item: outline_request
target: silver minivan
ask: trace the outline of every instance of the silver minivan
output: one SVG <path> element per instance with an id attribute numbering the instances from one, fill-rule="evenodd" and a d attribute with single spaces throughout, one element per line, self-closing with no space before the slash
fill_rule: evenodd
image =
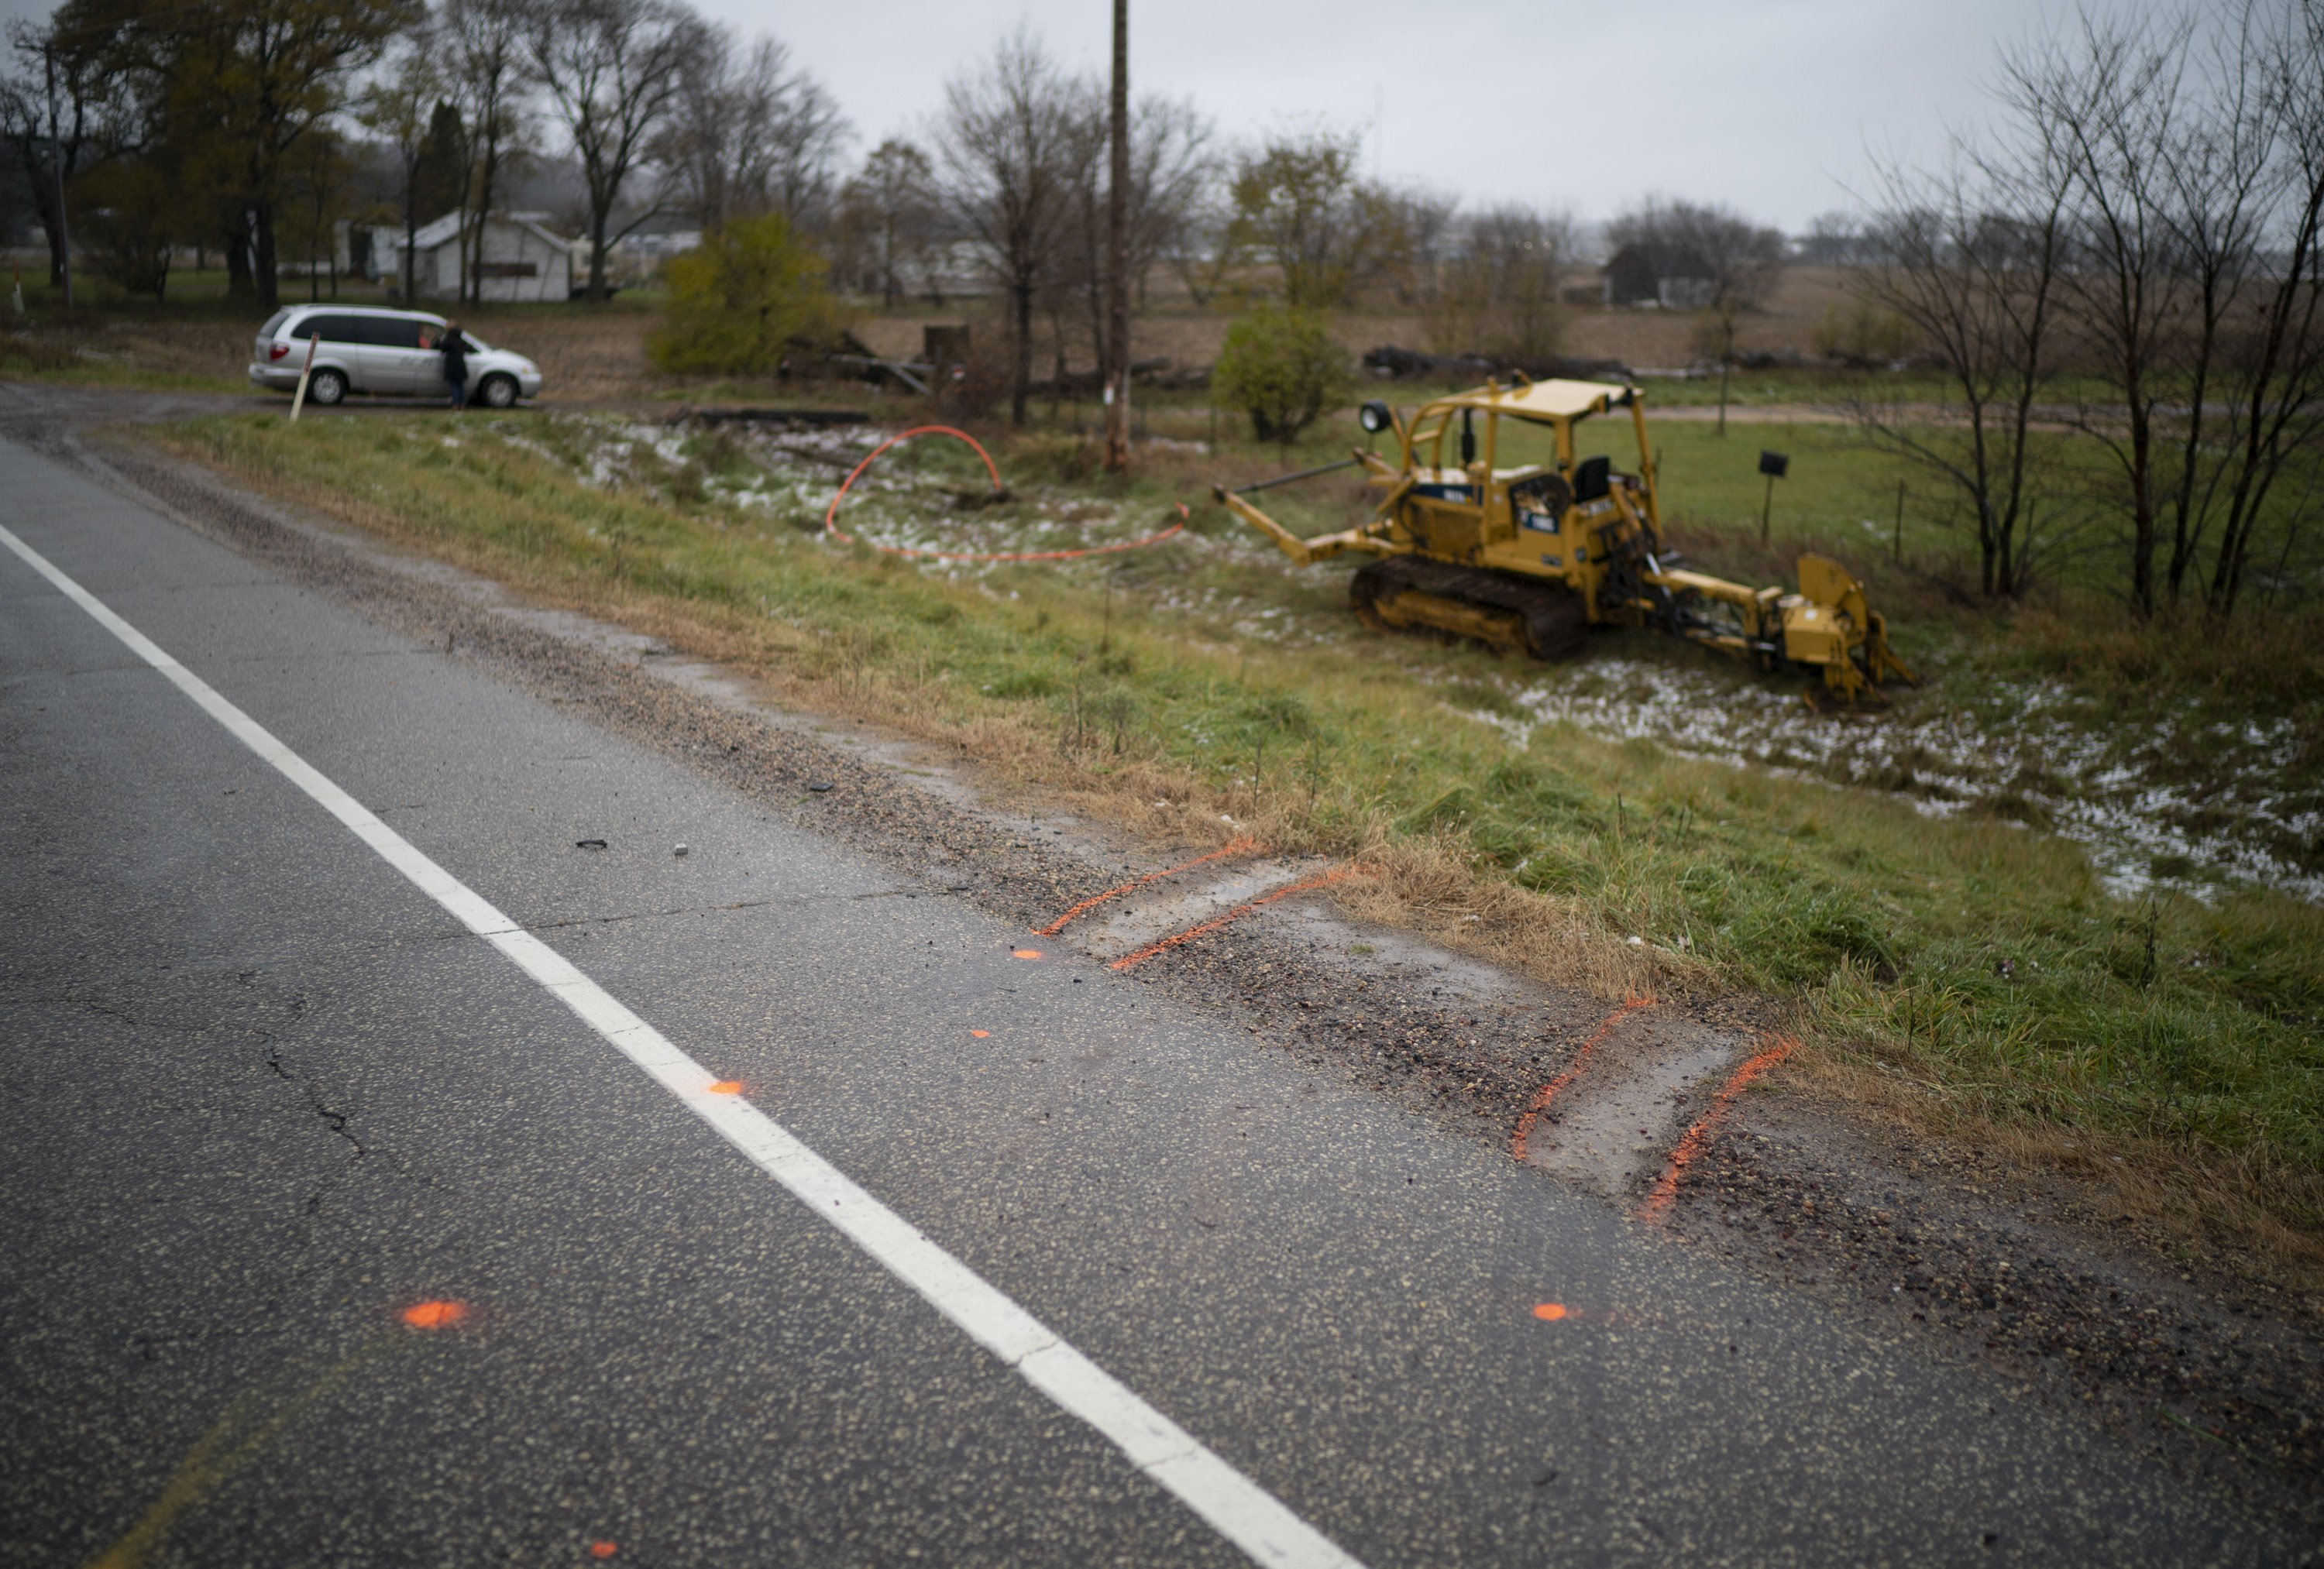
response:
<path id="1" fill-rule="evenodd" d="M 351 392 L 410 396 L 448 397 L 437 344 L 447 324 L 441 317 L 422 313 L 359 306 L 303 305 L 281 309 L 260 329 L 249 373 L 254 385 L 283 391 L 295 390 L 312 339 L 315 357 L 307 396 L 311 402 L 336 405 Z M 488 408 L 504 408 L 539 395 L 543 381 L 537 365 L 519 354 L 492 347 L 462 329 L 470 345 L 466 362 L 469 399 Z"/>

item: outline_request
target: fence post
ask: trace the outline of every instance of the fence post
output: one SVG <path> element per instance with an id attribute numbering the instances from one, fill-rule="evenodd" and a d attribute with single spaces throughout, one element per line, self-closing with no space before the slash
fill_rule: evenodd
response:
<path id="1" fill-rule="evenodd" d="M 310 335 L 309 350 L 302 365 L 300 380 L 295 393 L 290 419 L 294 424 L 300 416 L 307 392 L 314 358 L 319 344 L 319 331 Z"/>

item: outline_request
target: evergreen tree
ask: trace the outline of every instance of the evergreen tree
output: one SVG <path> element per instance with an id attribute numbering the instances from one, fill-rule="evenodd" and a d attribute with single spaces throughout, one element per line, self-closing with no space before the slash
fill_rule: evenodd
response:
<path id="1" fill-rule="evenodd" d="M 466 135 L 458 107 L 451 101 L 441 101 L 435 106 L 414 174 L 414 206 L 423 224 L 464 207 L 468 192 L 469 167 Z"/>

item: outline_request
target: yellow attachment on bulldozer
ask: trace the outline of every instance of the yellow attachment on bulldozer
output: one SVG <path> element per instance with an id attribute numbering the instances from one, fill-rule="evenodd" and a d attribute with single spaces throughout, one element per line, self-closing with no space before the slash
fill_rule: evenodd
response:
<path id="1" fill-rule="evenodd" d="M 1690 570 L 1663 546 L 1657 481 L 1640 390 L 1625 384 L 1557 380 L 1536 382 L 1519 377 L 1433 400 L 1406 417 L 1381 402 L 1366 403 L 1359 417 L 1367 433 L 1394 436 L 1396 458 L 1358 448 L 1350 459 L 1231 491 L 1214 485 L 1213 497 L 1303 565 L 1349 552 L 1372 557 L 1351 582 L 1352 607 L 1370 625 L 1426 628 L 1553 658 L 1576 651 L 1592 626 L 1648 625 L 1773 669 L 1820 668 L 1825 702 L 1881 702 L 1884 680 L 1917 681 L 1888 647 L 1885 620 L 1870 609 L 1860 583 L 1838 563 L 1812 553 L 1799 557 L 1799 592 L 1750 587 Z M 1265 490 L 1356 466 L 1379 495 L 1369 521 L 1351 528 L 1305 539 L 1287 530 L 1249 498 Z M 1580 456 L 1574 436 L 1579 421 L 1626 410 L 1637 449 L 1636 473 L 1616 472 L 1609 455 Z"/>

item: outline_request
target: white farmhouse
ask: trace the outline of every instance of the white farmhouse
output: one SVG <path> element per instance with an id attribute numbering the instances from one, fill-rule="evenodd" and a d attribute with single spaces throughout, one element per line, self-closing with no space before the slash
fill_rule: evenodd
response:
<path id="1" fill-rule="evenodd" d="M 482 300 L 491 302 L 565 301 L 572 292 L 574 243 L 545 227 L 546 213 L 494 212 L 484 218 L 477 291 Z M 420 298 L 457 299 L 463 293 L 464 247 L 461 242 L 464 217 L 473 236 L 475 216 L 456 213 L 445 216 L 420 228 L 413 236 L 415 293 Z M 383 229 L 373 249 L 374 263 L 383 282 L 401 283 L 404 237 L 401 230 Z"/>

